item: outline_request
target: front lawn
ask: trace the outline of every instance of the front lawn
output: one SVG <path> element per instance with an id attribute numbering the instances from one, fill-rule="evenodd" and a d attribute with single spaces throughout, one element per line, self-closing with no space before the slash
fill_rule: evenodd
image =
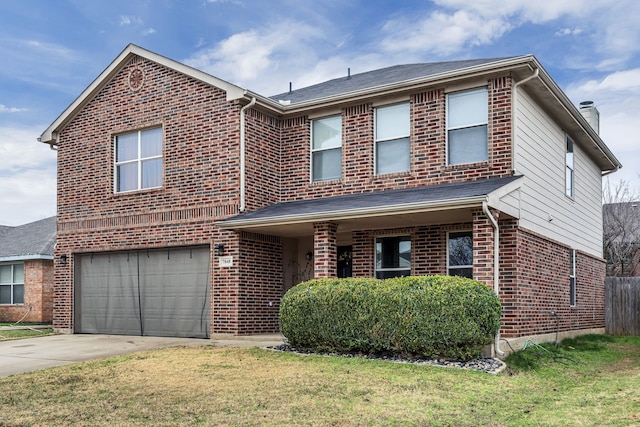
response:
<path id="1" fill-rule="evenodd" d="M 20 338 L 25 338 L 36 337 L 53 334 L 54 330 L 50 328 L 41 329 L 37 329 L 26 329 L 4 330 L 0 329 L 0 341 L 11 339 Z M 0 326 L 16 326 L 13 324 L 0 324 Z M 19 326 L 25 326 L 24 324 Z"/>
<path id="2" fill-rule="evenodd" d="M 640 425 L 640 337 L 590 336 L 563 343 L 557 351 L 552 344 L 543 350 L 536 346 L 508 360 L 509 368 L 500 375 L 454 369 L 333 356 L 307 356 L 264 349 L 240 349 L 209 347 L 180 347 L 140 353 L 35 372 L 0 379 L 0 426 L 39 425 L 303 425 L 331 425 L 520 426 L 569 425 L 592 426 Z"/>

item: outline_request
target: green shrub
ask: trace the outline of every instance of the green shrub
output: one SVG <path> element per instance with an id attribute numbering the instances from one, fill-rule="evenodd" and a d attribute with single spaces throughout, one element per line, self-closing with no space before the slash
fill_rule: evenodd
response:
<path id="1" fill-rule="evenodd" d="M 489 287 L 477 281 L 460 277 L 440 276 L 414 276 L 381 280 L 369 278 L 329 279 L 311 280 L 300 284 L 289 290 L 283 298 L 280 308 L 280 321 L 283 334 L 294 348 L 316 351 L 378 353 L 407 353 L 432 357 L 448 357 L 468 359 L 478 356 L 483 345 L 490 343 L 499 329 L 501 308 L 499 299 Z"/>

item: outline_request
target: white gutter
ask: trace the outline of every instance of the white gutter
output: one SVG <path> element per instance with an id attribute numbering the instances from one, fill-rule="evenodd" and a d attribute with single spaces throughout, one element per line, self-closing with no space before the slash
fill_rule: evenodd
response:
<path id="1" fill-rule="evenodd" d="M 29 254 L 25 255 L 8 256 L 0 257 L 1 262 L 17 261 L 36 260 L 52 260 L 54 259 L 53 255 L 39 254 Z"/>
<path id="2" fill-rule="evenodd" d="M 371 207 L 348 209 L 314 213 L 304 213 L 289 215 L 282 215 L 273 217 L 253 219 L 223 220 L 215 224 L 220 228 L 225 229 L 232 229 L 238 227 L 246 228 L 250 227 L 287 225 L 312 222 L 323 220 L 342 220 L 355 219 L 364 217 L 374 217 L 383 216 L 391 214 L 398 215 L 405 214 L 422 213 L 432 211 L 447 210 L 452 208 L 456 208 L 460 209 L 464 208 L 477 207 L 487 200 L 487 195 L 483 195 L 453 200 L 448 200 L 433 202 L 416 202 L 418 203 L 387 205 L 373 208 Z"/>
<path id="3" fill-rule="evenodd" d="M 517 148 L 517 122 L 516 118 L 517 112 L 517 91 L 518 87 L 532 79 L 537 78 L 539 74 L 539 68 L 536 68 L 533 73 L 533 74 L 524 79 L 519 81 L 513 85 L 512 98 L 512 105 L 511 109 L 512 121 L 512 167 L 511 169 L 515 174 L 516 170 Z"/>
<path id="4" fill-rule="evenodd" d="M 494 264 L 493 271 L 494 275 L 493 279 L 494 291 L 499 298 L 499 229 L 498 224 L 488 208 L 487 202 L 485 200 L 482 204 L 483 213 L 487 216 L 494 230 L 494 258 L 493 256 Z M 504 356 L 504 352 L 500 350 L 499 344 L 500 338 L 500 333 L 498 329 L 494 341 L 494 345 L 495 353 L 499 356 Z"/>
<path id="5" fill-rule="evenodd" d="M 255 105 L 256 101 L 256 97 L 253 97 L 250 103 L 241 108 L 240 113 L 240 206 L 239 211 L 244 213 L 246 206 L 246 188 L 245 153 L 245 111 Z"/>

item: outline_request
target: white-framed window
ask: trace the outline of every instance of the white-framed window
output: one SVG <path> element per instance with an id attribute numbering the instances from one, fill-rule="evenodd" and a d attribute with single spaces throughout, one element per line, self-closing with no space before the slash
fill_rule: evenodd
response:
<path id="1" fill-rule="evenodd" d="M 565 167 L 565 193 L 567 197 L 573 198 L 574 194 L 574 143 L 570 137 L 566 135 L 566 144 Z"/>
<path id="2" fill-rule="evenodd" d="M 388 237 L 380 237 L 376 238 L 376 278 L 381 279 L 411 275 L 411 236 L 390 236 Z"/>
<path id="3" fill-rule="evenodd" d="M 575 307 L 577 298 L 576 297 L 576 250 L 572 249 L 570 254 L 571 258 L 571 273 L 569 279 L 569 298 L 571 307 Z"/>
<path id="4" fill-rule="evenodd" d="M 24 263 L 18 263 L 6 264 L 0 264 L 0 305 L 20 304 L 24 304 Z"/>
<path id="5" fill-rule="evenodd" d="M 311 181 L 313 182 L 340 179 L 342 175 L 342 117 L 339 115 L 312 120 L 311 139 L 312 139 L 311 148 Z"/>
<path id="6" fill-rule="evenodd" d="M 157 127 L 118 135 L 115 138 L 115 192 L 118 193 L 158 187 L 162 187 L 162 127 Z"/>
<path id="7" fill-rule="evenodd" d="M 447 94 L 447 150 L 448 164 L 453 165 L 488 161 L 488 94 L 487 87 Z"/>
<path id="8" fill-rule="evenodd" d="M 410 103 L 405 103 L 375 108 L 375 174 L 383 174 L 403 172 L 410 170 Z"/>
<path id="9" fill-rule="evenodd" d="M 458 232 L 449 232 L 447 240 L 447 274 L 451 276 L 457 276 L 473 278 L 473 240 L 471 231 L 460 231 Z"/>

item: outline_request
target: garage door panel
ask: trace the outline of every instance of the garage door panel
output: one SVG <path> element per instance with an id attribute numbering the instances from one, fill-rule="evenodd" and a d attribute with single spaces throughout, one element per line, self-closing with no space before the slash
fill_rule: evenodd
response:
<path id="1" fill-rule="evenodd" d="M 141 330 L 140 314 L 138 301 L 137 262 L 135 253 L 114 253 L 107 254 L 84 255 L 79 258 L 79 271 L 80 283 L 84 283 L 80 289 L 76 298 L 76 313 L 81 313 L 80 321 L 76 323 L 80 328 L 76 332 L 85 333 L 111 333 L 116 334 L 139 335 Z"/>
<path id="2" fill-rule="evenodd" d="M 78 255 L 76 278 L 76 323 L 78 332 L 207 338 L 209 334 L 209 262 L 210 256 L 208 247 L 176 248 L 158 250 L 145 250 L 104 254 Z"/>

